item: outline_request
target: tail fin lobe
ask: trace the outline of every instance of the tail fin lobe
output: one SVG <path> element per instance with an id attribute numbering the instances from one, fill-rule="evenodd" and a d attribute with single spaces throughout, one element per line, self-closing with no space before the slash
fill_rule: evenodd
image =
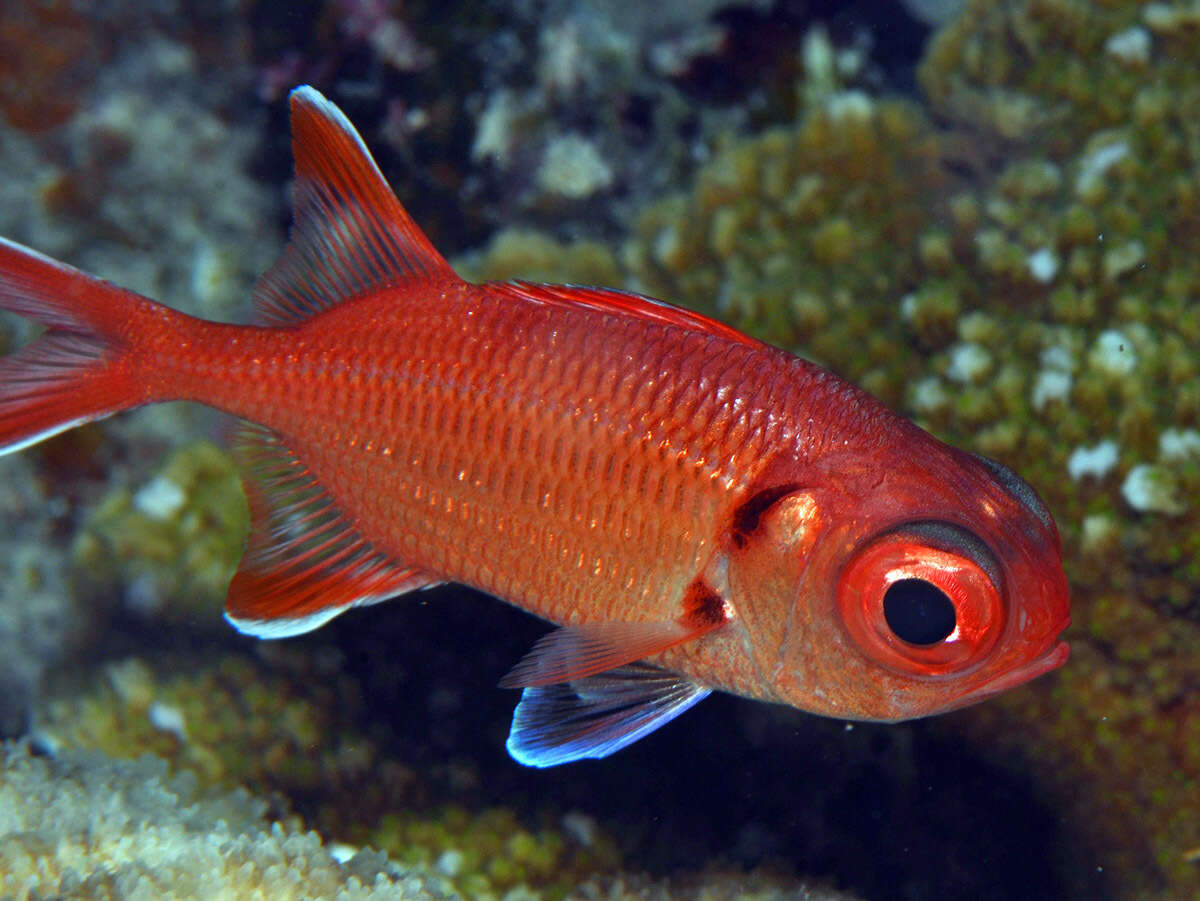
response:
<path id="1" fill-rule="evenodd" d="M 0 238 L 0 308 L 43 322 L 49 330 L 23 349 L 0 359 L 0 454 L 17 451 L 73 427 L 102 418 L 147 401 L 129 375 L 126 341 L 146 313 L 164 308 L 140 296 L 9 241 Z"/>

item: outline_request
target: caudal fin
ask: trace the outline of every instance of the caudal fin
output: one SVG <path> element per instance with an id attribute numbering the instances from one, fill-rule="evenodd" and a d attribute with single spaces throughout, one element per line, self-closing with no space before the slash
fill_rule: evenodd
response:
<path id="1" fill-rule="evenodd" d="M 0 360 L 0 454 L 17 451 L 65 430 L 151 400 L 135 380 L 126 344 L 148 315 L 170 312 L 156 303 L 0 237 L 0 308 L 35 319 L 47 326 L 47 332 L 22 349 Z"/>

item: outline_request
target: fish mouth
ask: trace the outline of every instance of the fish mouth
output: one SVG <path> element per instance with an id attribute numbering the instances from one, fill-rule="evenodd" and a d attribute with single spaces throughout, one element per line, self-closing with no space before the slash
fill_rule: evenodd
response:
<path id="1" fill-rule="evenodd" d="M 1015 687 L 1062 666 L 1068 659 L 1070 651 L 1067 641 L 1058 640 L 1040 655 L 1022 665 L 1001 674 L 970 691 L 954 706 L 959 707 L 978 702 Z"/>

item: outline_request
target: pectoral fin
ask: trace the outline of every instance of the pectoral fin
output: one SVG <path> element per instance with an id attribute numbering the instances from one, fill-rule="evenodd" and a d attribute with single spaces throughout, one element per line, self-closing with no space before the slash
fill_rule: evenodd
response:
<path id="1" fill-rule="evenodd" d="M 682 616 L 676 620 L 645 622 L 595 622 L 562 627 L 542 637 L 500 683 L 501 687 L 524 688 L 514 715 L 506 746 L 513 758 L 526 766 L 547 767 L 585 758 L 604 758 L 668 722 L 707 695 L 711 690 L 683 676 L 640 661 L 702 636 L 728 623 L 728 608 L 722 598 L 700 577 L 690 583 L 682 599 Z"/>
<path id="2" fill-rule="evenodd" d="M 633 663 L 610 671 L 549 685 L 541 684 L 525 688 L 515 711 L 506 746 L 511 756 L 522 765 L 544 768 L 587 758 L 603 758 L 632 743 L 670 721 L 709 694 L 711 690 L 685 678 L 645 663 Z"/>
<path id="3" fill-rule="evenodd" d="M 623 665 L 649 657 L 682 643 L 700 637 L 723 623 L 713 620 L 691 623 L 672 621 L 642 622 L 606 622 L 588 623 L 560 628 L 542 637 L 499 683 L 501 688 L 520 688 L 550 685 L 607 672 Z"/>

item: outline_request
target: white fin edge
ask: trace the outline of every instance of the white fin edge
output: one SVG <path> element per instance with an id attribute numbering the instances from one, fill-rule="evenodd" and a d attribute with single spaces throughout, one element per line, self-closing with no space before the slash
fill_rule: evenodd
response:
<path id="1" fill-rule="evenodd" d="M 37 444 L 65 431 L 111 416 L 114 413 L 106 412 L 99 415 L 82 417 L 63 423 L 58 424 L 51 428 L 24 438 L 17 442 L 0 447 L 0 456 L 18 452 Z"/>
<path id="2" fill-rule="evenodd" d="M 358 131 L 339 107 L 330 101 L 321 93 L 310 85 L 306 84 L 295 87 L 289 94 L 289 100 L 300 100 L 306 104 L 319 109 L 324 115 L 338 124 L 340 128 L 353 138 L 365 158 L 369 161 L 381 180 L 386 184 L 386 180 Z"/>
<path id="3" fill-rule="evenodd" d="M 264 640 L 284 639 L 308 633 L 315 630 L 355 605 L 351 604 L 338 607 L 324 608 L 318 612 L 305 617 L 272 619 L 267 620 L 259 619 L 240 618 L 224 612 L 224 619 L 240 633 Z"/>
<path id="4" fill-rule="evenodd" d="M 681 676 L 644 663 L 635 663 L 597 675 L 562 683 L 525 688 L 514 712 L 506 747 L 511 757 L 522 765 L 544 768 L 585 759 L 604 758 L 633 743 L 666 724 L 710 694 L 710 689 Z"/>

